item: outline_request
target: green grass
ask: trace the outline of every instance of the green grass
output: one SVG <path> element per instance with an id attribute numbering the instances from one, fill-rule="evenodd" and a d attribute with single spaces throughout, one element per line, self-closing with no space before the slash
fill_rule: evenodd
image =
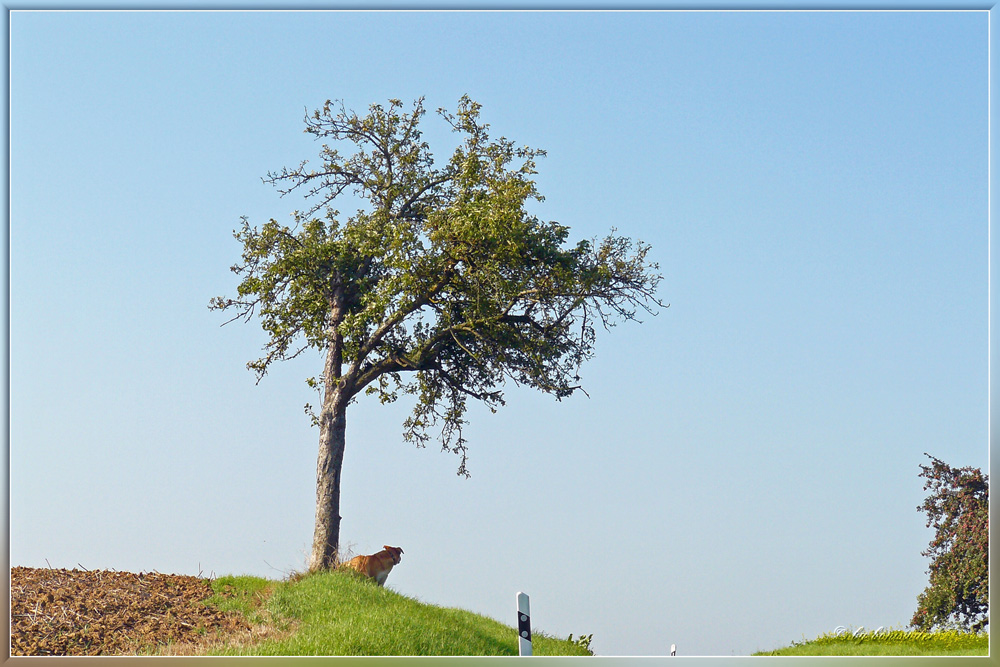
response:
<path id="1" fill-rule="evenodd" d="M 265 579 L 249 576 L 223 576 L 212 581 L 212 587 L 215 594 L 205 602 L 223 611 L 236 611 L 242 613 L 247 620 L 253 625 L 261 625 L 268 624 L 271 620 L 265 609 L 266 600 L 270 597 L 277 583 Z"/>
<path id="2" fill-rule="evenodd" d="M 840 634 L 827 633 L 815 639 L 772 651 L 755 653 L 759 656 L 779 655 L 784 656 L 950 656 L 969 655 L 984 656 L 989 654 L 988 633 L 973 634 L 954 631 L 926 633 L 896 630 L 882 633 L 862 633 L 856 636 L 848 633 Z"/>
<path id="3" fill-rule="evenodd" d="M 273 629 L 253 643 L 221 646 L 210 652 L 214 655 L 283 655 L 428 656 L 454 655 L 473 656 L 518 655 L 517 630 L 490 618 L 464 610 L 430 605 L 378 586 L 372 581 L 354 573 L 341 571 L 315 574 L 284 582 L 273 582 L 252 577 L 223 577 L 212 582 L 217 595 L 209 601 L 221 609 L 240 610 L 254 624 L 267 623 Z M 562 641 L 533 630 L 532 642 L 534 655 L 590 655 L 581 646 L 567 640 Z"/>

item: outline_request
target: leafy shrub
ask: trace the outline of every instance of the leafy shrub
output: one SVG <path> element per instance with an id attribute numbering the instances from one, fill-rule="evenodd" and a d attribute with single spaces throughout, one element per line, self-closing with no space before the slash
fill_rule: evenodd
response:
<path id="1" fill-rule="evenodd" d="M 935 535 L 924 555 L 932 559 L 929 567 L 930 583 L 918 597 L 918 606 L 910 625 L 917 630 L 956 629 L 977 632 L 989 624 L 988 547 L 989 543 L 988 478 L 978 469 L 970 467 L 956 469 L 927 454 L 932 461 L 930 466 L 921 465 L 921 477 L 927 478 L 923 490 L 931 490 L 931 494 L 918 509 L 928 514 L 927 526 L 935 528 Z"/>

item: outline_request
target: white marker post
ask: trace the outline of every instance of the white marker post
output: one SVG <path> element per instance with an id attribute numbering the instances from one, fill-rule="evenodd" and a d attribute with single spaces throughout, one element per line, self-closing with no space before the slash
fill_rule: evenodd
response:
<path id="1" fill-rule="evenodd" d="M 529 596 L 522 592 L 517 592 L 517 599 L 518 621 L 519 648 L 519 656 L 532 656 L 532 649 L 530 623 Z"/>

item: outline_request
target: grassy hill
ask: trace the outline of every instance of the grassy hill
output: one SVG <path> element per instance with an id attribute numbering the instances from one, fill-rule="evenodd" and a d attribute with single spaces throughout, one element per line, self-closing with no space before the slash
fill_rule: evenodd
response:
<path id="1" fill-rule="evenodd" d="M 212 583 L 217 595 L 208 601 L 221 609 L 242 611 L 257 629 L 254 638 L 235 638 L 209 649 L 211 655 L 284 655 L 425 656 L 459 655 L 468 656 L 518 655 L 517 630 L 485 616 L 459 609 L 444 608 L 424 603 L 379 586 L 356 573 L 342 571 L 315 574 L 280 582 L 253 577 L 221 577 Z M 532 629 L 534 655 L 590 655 L 579 643 L 549 637 Z"/>
<path id="2" fill-rule="evenodd" d="M 952 631 L 927 633 L 895 630 L 890 632 L 849 634 L 825 634 L 813 640 L 794 644 L 789 647 L 753 654 L 760 656 L 949 656 L 971 655 L 986 656 L 989 652 L 989 638 L 987 633 L 973 634 Z"/>

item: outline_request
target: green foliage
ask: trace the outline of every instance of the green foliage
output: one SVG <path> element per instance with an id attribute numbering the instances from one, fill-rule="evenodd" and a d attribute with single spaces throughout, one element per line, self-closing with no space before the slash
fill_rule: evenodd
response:
<path id="1" fill-rule="evenodd" d="M 219 648 L 215 653 L 221 655 L 483 655 L 518 655 L 517 629 L 483 616 L 462 610 L 436 607 L 399 594 L 351 571 L 331 571 L 273 584 L 273 593 L 266 602 L 264 611 L 290 628 L 291 632 L 248 645 L 240 644 Z M 588 655 L 584 648 L 572 642 L 554 639 L 542 633 L 533 633 L 533 650 L 536 655 Z"/>
<path id="2" fill-rule="evenodd" d="M 568 243 L 569 227 L 528 214 L 527 204 L 544 199 L 535 187 L 536 160 L 546 153 L 489 135 L 489 125 L 480 121 L 481 105 L 463 96 L 454 114 L 439 108 L 438 114 L 463 140 L 445 164 L 437 166 L 418 126 L 425 113 L 422 98 L 407 113 L 399 100 L 372 106 L 365 117 L 329 102 L 306 118 L 306 131 L 321 140 L 352 146 L 355 152 L 347 158 L 325 143 L 320 152 L 322 164 L 313 170 L 307 162 L 267 175 L 283 196 L 298 191 L 311 203 L 306 212 L 294 211 L 290 227 L 272 219 L 257 229 L 244 218 L 234 237 L 243 245 L 242 261 L 231 268 L 241 278 L 235 298 L 215 297 L 209 308 L 236 311 L 234 319 L 258 317 L 269 338 L 262 357 L 247 364 L 260 381 L 274 361 L 292 359 L 311 347 L 327 354 L 323 375 L 308 382 L 325 395 L 319 416 L 306 407 L 315 424 L 325 424 L 335 394 L 348 400 L 364 390 L 387 403 L 406 393 L 417 397 L 414 411 L 404 424 L 404 438 L 423 447 L 437 429 L 443 449 L 460 454 L 459 474 L 467 474 L 463 427 L 468 398 L 481 401 L 493 411 L 504 403 L 501 387 L 509 380 L 563 398 L 580 389 L 578 368 L 593 355 L 596 324 L 608 327 L 663 305 L 655 296 L 658 265 L 647 260 L 649 245 L 612 234 L 601 240 Z M 356 195 L 366 206 L 344 220 L 332 205 L 345 192 Z"/>
<path id="3" fill-rule="evenodd" d="M 928 514 L 927 526 L 935 528 L 935 534 L 927 550 L 921 553 L 932 559 L 929 567 L 930 583 L 918 597 L 918 608 L 910 622 L 914 628 L 925 631 L 937 628 L 952 628 L 975 632 L 986 626 L 989 620 L 988 548 L 989 544 L 988 479 L 980 470 L 970 467 L 956 469 L 927 454 L 932 461 L 930 466 L 921 466 L 921 476 L 926 479 L 924 489 L 932 492 L 918 509 Z"/>
<path id="4" fill-rule="evenodd" d="M 592 640 L 593 634 L 579 636 L 577 639 L 573 640 L 573 634 L 571 633 L 566 640 L 584 649 L 588 654 L 593 655 L 593 651 L 591 651 L 590 646 Z"/>
<path id="5" fill-rule="evenodd" d="M 795 642 L 789 647 L 766 652 L 760 652 L 753 655 L 847 655 L 860 656 L 883 655 L 988 655 L 989 637 L 987 633 L 974 634 L 956 631 L 931 632 L 892 630 L 887 632 L 841 633 L 827 633 L 809 641 Z"/>

